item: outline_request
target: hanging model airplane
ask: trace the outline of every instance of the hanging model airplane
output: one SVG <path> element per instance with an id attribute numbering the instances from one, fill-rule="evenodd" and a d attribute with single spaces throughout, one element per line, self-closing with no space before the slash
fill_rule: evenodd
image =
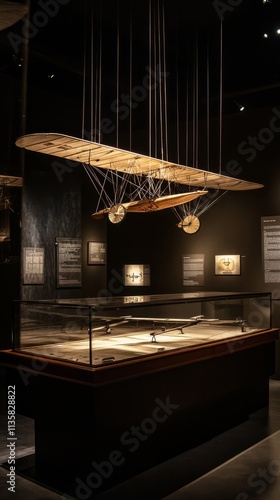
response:
<path id="1" fill-rule="evenodd" d="M 111 222 L 118 223 L 124 218 L 126 212 L 150 212 L 170 208 L 187 203 L 206 194 L 207 188 L 217 190 L 232 190 L 236 191 L 257 189 L 263 187 L 263 185 L 200 169 L 181 165 L 136 153 L 74 137 L 56 133 L 35 133 L 19 137 L 16 142 L 17 146 L 31 151 L 74 161 L 100 169 L 110 170 L 119 174 L 126 174 L 184 185 L 191 187 L 199 187 L 203 190 L 189 192 L 181 194 L 171 194 L 145 199 L 135 200 L 123 203 L 116 203 L 92 214 L 92 218 L 98 218 L 107 213 Z"/>

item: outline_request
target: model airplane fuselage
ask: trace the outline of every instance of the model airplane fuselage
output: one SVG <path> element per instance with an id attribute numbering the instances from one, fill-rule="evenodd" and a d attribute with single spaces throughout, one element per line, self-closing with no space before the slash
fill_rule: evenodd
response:
<path id="1" fill-rule="evenodd" d="M 189 202 L 195 199 L 208 193 L 208 191 L 196 191 L 180 194 L 169 195 L 158 197 L 154 199 L 134 200 L 134 201 L 122 203 L 96 212 L 92 214 L 93 219 L 97 219 L 102 218 L 104 214 L 108 214 L 111 222 L 120 222 L 124 217 L 126 212 L 140 213 L 144 213 L 157 211 L 178 206 Z"/>

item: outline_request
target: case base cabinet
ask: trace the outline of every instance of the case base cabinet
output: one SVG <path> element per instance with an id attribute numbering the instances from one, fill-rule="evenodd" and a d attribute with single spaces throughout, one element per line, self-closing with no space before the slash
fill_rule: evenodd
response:
<path id="1" fill-rule="evenodd" d="M 90 376 L 94 373 L 87 368 L 73 367 L 71 374 L 64 364 L 47 362 L 45 367 L 36 359 L 36 370 L 33 358 L 23 357 L 12 360 L 14 353 L 0 355 L 0 363 L 7 365 L 7 384 L 16 386 L 16 396 L 17 412 L 35 419 L 35 441 L 36 475 L 37 480 L 75 498 L 93 499 L 101 492 L 124 480 L 204 442 L 247 419 L 251 413 L 268 406 L 269 390 L 269 377 L 274 373 L 275 351 L 275 342 L 279 334 L 278 330 L 271 330 L 255 339 L 250 339 L 251 345 L 238 344 L 238 350 L 231 351 L 227 346 L 223 354 L 214 345 L 205 347 L 196 360 L 194 353 L 174 351 L 170 356 L 159 355 L 147 364 L 135 361 L 123 366 L 119 373 L 115 365 L 103 366 L 91 382 Z"/>

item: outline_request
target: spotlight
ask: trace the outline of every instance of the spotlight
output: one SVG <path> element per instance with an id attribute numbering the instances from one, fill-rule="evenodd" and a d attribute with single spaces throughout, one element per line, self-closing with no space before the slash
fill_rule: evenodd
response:
<path id="1" fill-rule="evenodd" d="M 23 63 L 23 59 L 18 56 L 16 56 L 15 53 L 12 57 L 14 64 L 19 67 L 22 67 Z"/>
<path id="2" fill-rule="evenodd" d="M 236 101 L 234 101 L 240 113 L 241 112 L 245 110 L 245 109 L 244 105 L 241 104 Z"/>
<path id="3" fill-rule="evenodd" d="M 278 28 L 276 32 L 279 36 L 280 34 L 280 28 L 279 29 Z"/>
<path id="4" fill-rule="evenodd" d="M 267 39 L 268 38 L 268 34 L 266 33 L 264 33 L 263 36 L 263 38 Z"/>

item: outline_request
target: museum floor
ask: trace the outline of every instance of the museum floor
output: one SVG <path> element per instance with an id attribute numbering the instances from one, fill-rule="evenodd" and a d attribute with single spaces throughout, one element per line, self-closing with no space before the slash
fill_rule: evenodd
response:
<path id="1" fill-rule="evenodd" d="M 256 413 L 246 422 L 230 430 L 202 445 L 161 464 L 96 497 L 99 500 L 184 500 L 253 500 L 279 500 L 280 496 L 280 380 L 270 380 L 270 403 L 268 415 L 263 411 Z M 12 497 L 7 488 L 7 449 L 6 445 L 7 421 L 7 413 L 5 408 L 3 390 L 0 411 L 0 500 L 12 498 L 19 500 L 56 500 L 70 497 L 49 489 L 44 485 L 36 483 L 34 479 L 34 436 L 33 421 L 17 414 L 16 423 L 17 434 L 16 477 L 16 492 Z M 87 498 L 86 494 L 77 496 L 78 499 Z"/>

